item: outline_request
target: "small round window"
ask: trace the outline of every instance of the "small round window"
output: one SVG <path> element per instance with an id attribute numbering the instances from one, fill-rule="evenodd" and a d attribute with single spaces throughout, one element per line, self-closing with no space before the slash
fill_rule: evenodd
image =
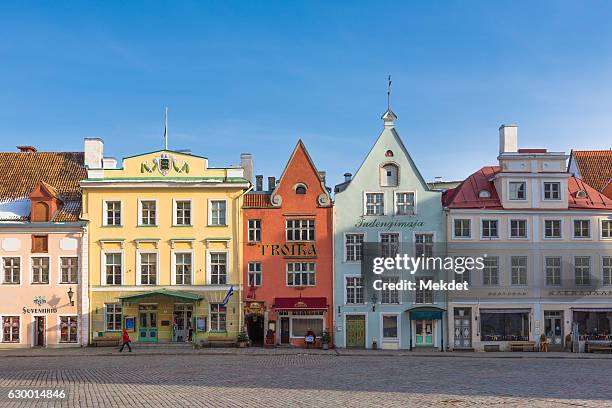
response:
<path id="1" fill-rule="evenodd" d="M 393 157 L 394 155 L 392 151 L 393 150 L 387 150 L 385 154 L 386 157 Z"/>
<path id="2" fill-rule="evenodd" d="M 302 185 L 298 185 L 295 190 L 296 194 L 302 195 L 306 194 L 306 187 Z"/>

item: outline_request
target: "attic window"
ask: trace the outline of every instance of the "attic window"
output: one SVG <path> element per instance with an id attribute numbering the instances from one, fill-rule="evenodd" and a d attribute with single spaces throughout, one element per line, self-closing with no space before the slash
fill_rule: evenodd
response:
<path id="1" fill-rule="evenodd" d="M 490 192 L 487 190 L 483 190 L 485 189 L 481 190 L 480 189 L 479 194 L 478 192 L 479 198 L 490 198 L 491 196 Z"/>
<path id="2" fill-rule="evenodd" d="M 385 154 L 386 157 L 393 157 L 394 155 L 392 151 L 393 150 L 387 150 Z"/>
<path id="3" fill-rule="evenodd" d="M 295 187 L 295 193 L 299 195 L 305 195 L 307 190 L 306 186 L 303 184 L 297 184 Z"/>
<path id="4" fill-rule="evenodd" d="M 580 190 L 576 192 L 576 197 L 581 198 L 586 198 L 587 196 L 587 195 L 586 191 L 582 190 Z"/>

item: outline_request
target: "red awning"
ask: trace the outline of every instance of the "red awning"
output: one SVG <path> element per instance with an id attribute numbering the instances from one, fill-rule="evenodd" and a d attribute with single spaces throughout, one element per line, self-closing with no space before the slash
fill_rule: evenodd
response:
<path id="1" fill-rule="evenodd" d="M 319 309 L 327 310 L 327 299 L 324 297 L 291 297 L 289 298 L 275 298 L 275 302 L 274 307 L 278 310 L 307 310 Z"/>

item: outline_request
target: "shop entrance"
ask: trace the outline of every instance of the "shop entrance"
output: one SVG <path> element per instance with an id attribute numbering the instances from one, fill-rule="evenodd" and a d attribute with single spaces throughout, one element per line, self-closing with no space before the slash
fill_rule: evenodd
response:
<path id="1" fill-rule="evenodd" d="M 544 311 L 544 322 L 545 330 L 544 334 L 551 347 L 559 349 L 563 347 L 563 311 Z"/>
<path id="2" fill-rule="evenodd" d="M 259 346 L 263 346 L 264 336 L 264 319 L 262 315 L 254 314 L 246 315 L 247 332 L 252 345 Z"/>
<path id="3" fill-rule="evenodd" d="M 454 308 L 454 348 L 472 348 L 471 312 L 471 308 Z"/>
<path id="4" fill-rule="evenodd" d="M 416 320 L 415 322 L 416 346 L 434 346 L 433 331 L 433 320 Z"/>
<path id="5" fill-rule="evenodd" d="M 173 321 L 173 334 L 172 341 L 177 342 L 183 342 L 192 341 L 193 331 L 192 321 L 193 309 L 193 305 L 189 304 L 174 304 Z"/>
<path id="6" fill-rule="evenodd" d="M 46 320 L 45 316 L 35 316 L 34 329 L 34 346 L 41 347 L 45 347 L 46 345 L 45 339 L 46 325 Z"/>
<path id="7" fill-rule="evenodd" d="M 346 333 L 346 347 L 361 348 L 365 348 L 365 315 L 345 315 Z"/>
<path id="8" fill-rule="evenodd" d="M 290 331 L 289 318 L 287 317 L 281 317 L 280 321 L 281 331 L 281 336 L 280 340 L 281 344 L 289 344 L 290 340 Z"/>
<path id="9" fill-rule="evenodd" d="M 158 339 L 157 334 L 157 305 L 139 305 L 139 342 L 157 342 Z"/>

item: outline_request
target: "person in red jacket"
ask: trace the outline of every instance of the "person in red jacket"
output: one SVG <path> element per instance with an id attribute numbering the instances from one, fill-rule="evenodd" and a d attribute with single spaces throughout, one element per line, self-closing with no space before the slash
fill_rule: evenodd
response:
<path id="1" fill-rule="evenodd" d="M 122 340 L 122 345 L 119 351 L 122 352 L 125 346 L 127 345 L 129 352 L 132 352 L 131 345 L 130 346 L 131 340 L 126 329 L 124 327 L 123 331 Z"/>

